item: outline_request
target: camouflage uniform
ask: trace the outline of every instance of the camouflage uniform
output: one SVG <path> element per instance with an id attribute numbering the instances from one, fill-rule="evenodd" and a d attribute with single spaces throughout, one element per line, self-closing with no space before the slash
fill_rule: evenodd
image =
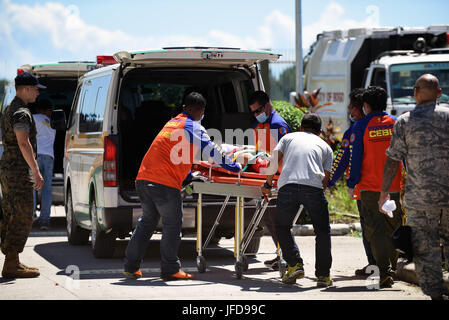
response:
<path id="1" fill-rule="evenodd" d="M 0 164 L 0 179 L 3 196 L 2 208 L 4 217 L 1 223 L 0 233 L 1 237 L 1 250 L 5 255 L 9 252 L 22 252 L 30 232 L 33 220 L 33 186 L 34 182 L 32 173 L 20 150 L 14 130 L 27 130 L 29 133 L 29 138 L 35 155 L 37 151 L 36 136 L 36 129 L 34 121 L 30 111 L 21 99 L 17 97 L 4 110 L 0 122 L 3 140 L 4 152 Z"/>
<path id="2" fill-rule="evenodd" d="M 429 101 L 417 105 L 414 110 L 399 117 L 394 127 L 390 148 L 385 153 L 394 160 L 406 159 L 407 177 L 404 200 L 404 204 L 408 211 L 407 224 L 412 227 L 412 241 L 416 270 L 421 288 L 425 294 L 432 296 L 444 293 L 444 285 L 442 271 L 442 261 L 440 245 L 440 236 L 445 247 L 445 255 L 449 259 L 449 108 L 438 106 L 435 101 Z"/>

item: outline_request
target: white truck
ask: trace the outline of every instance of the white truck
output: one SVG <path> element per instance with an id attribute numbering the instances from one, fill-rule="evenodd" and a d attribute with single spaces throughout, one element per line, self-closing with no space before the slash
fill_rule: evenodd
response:
<path id="1" fill-rule="evenodd" d="M 340 127 L 339 136 L 351 125 L 348 115 L 349 94 L 352 89 L 376 85 L 385 88 L 388 94 L 388 101 L 387 112 L 397 116 L 414 108 L 413 88 L 416 80 L 423 74 L 432 73 L 439 78 L 443 94 L 439 99 L 440 103 L 449 103 L 449 25 L 422 28 L 391 28 L 353 29 L 345 31 L 338 31 L 324 32 L 318 36 L 305 59 L 304 84 L 305 90 L 311 93 L 319 88 L 319 105 L 323 106 L 315 111 L 322 117 L 324 126 L 331 118 L 335 129 Z"/>

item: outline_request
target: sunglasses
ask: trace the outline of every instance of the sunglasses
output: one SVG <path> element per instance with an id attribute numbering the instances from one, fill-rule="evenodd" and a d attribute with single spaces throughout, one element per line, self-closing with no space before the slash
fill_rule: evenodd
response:
<path id="1" fill-rule="evenodd" d="M 262 111 L 265 107 L 265 105 L 262 106 L 255 110 L 251 111 L 253 114 L 259 114 L 261 111 L 262 113 Z"/>

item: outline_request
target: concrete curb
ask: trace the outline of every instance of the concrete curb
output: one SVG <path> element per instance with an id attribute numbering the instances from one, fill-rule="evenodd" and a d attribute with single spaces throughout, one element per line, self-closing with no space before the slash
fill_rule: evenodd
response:
<path id="1" fill-rule="evenodd" d="M 349 234 L 352 230 L 359 231 L 355 225 L 354 227 L 354 224 L 349 225 L 347 224 L 331 224 L 331 235 L 334 236 L 341 236 Z M 306 224 L 304 225 L 297 225 L 293 226 L 292 231 L 295 237 L 296 236 L 313 236 L 315 235 L 312 224 Z M 268 236 L 270 235 L 268 228 L 264 227 L 263 234 L 263 235 Z"/>
<path id="2" fill-rule="evenodd" d="M 296 236 L 313 236 L 315 235 L 312 224 L 307 224 L 305 225 L 295 225 L 292 229 L 293 234 Z M 350 233 L 351 229 L 350 225 L 344 224 L 331 224 L 331 235 L 334 236 L 339 236 L 346 235 Z"/>
<path id="3" fill-rule="evenodd" d="M 399 280 L 417 285 L 419 285 L 418 277 L 417 276 L 415 270 L 415 265 L 412 261 L 411 263 L 407 263 L 406 261 L 400 260 L 397 265 L 396 276 Z M 449 272 L 443 272 L 443 278 L 447 288 L 448 288 L 449 291 Z"/>

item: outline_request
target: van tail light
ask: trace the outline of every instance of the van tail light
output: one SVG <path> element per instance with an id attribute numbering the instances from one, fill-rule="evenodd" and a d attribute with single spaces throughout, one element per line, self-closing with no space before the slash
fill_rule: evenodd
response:
<path id="1" fill-rule="evenodd" d="M 24 71 L 23 69 L 22 69 L 17 69 L 17 75 L 19 75 L 25 72 Z"/>
<path id="2" fill-rule="evenodd" d="M 105 187 L 117 187 L 117 148 L 115 142 L 111 138 L 106 136 L 104 139 L 103 172 L 103 179 Z"/>
<path id="3" fill-rule="evenodd" d="M 117 63 L 113 56 L 109 56 L 104 55 L 100 56 L 97 56 L 97 65 L 104 65 L 102 66 L 108 65 L 112 65 Z"/>
<path id="4" fill-rule="evenodd" d="M 447 44 L 449 47 L 449 33 L 446 34 L 447 40 Z"/>

